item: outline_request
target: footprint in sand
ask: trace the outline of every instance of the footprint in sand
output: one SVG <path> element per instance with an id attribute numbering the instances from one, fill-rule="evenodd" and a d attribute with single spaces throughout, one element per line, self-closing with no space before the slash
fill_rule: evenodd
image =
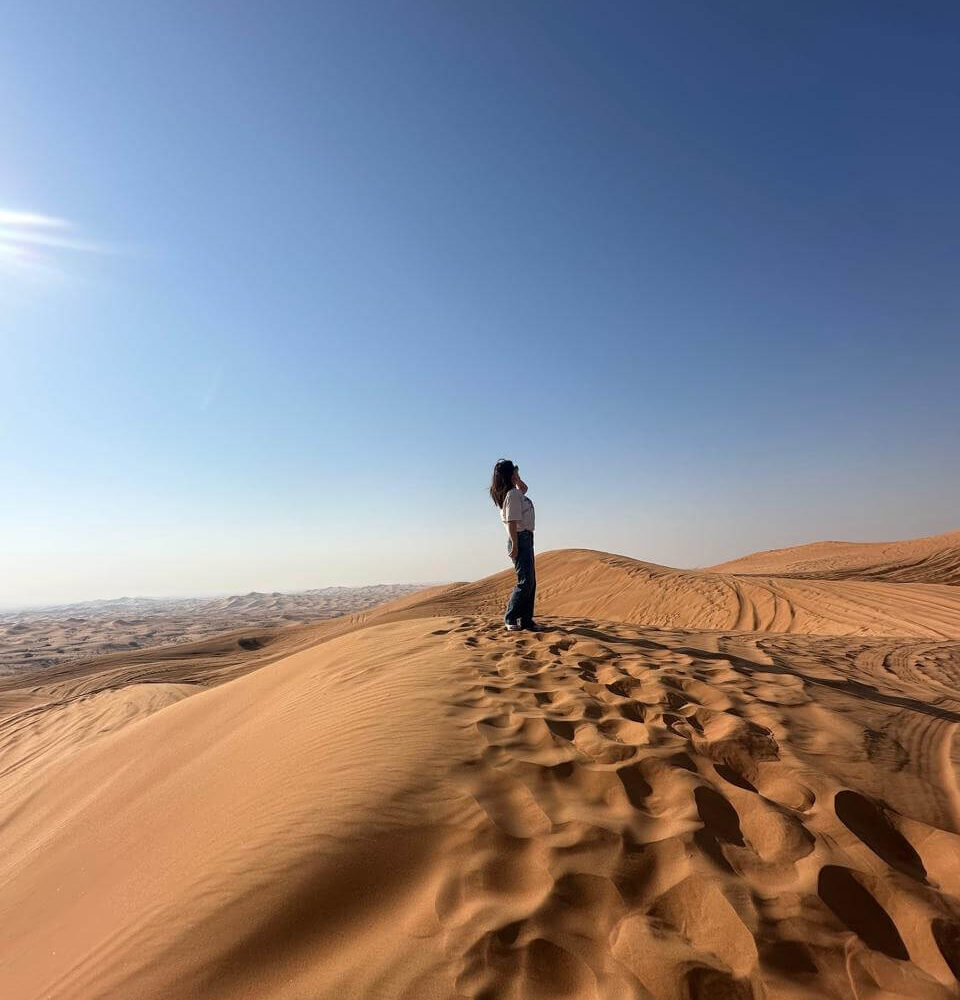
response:
<path id="1" fill-rule="evenodd" d="M 735 809 L 723 795 L 707 785 L 700 785 L 695 789 L 694 796 L 698 812 L 706 830 L 721 841 L 736 846 L 744 847 L 745 843 L 740 825 L 739 816 Z"/>
<path id="2" fill-rule="evenodd" d="M 735 786 L 751 792 L 757 791 L 753 784 L 728 765 L 724 764 L 714 764 L 715 772 L 725 780 Z"/>
<path id="3" fill-rule="evenodd" d="M 960 981 L 960 922 L 944 918 L 935 918 L 931 925 L 931 931 L 938 948 L 941 954 L 954 976 Z"/>
<path id="4" fill-rule="evenodd" d="M 835 795 L 834 808 L 839 819 L 866 845 L 893 868 L 921 882 L 926 882 L 926 869 L 915 849 L 892 824 L 885 810 L 853 790 L 842 790 Z"/>
<path id="5" fill-rule="evenodd" d="M 835 865 L 827 865 L 821 869 L 818 880 L 818 895 L 844 925 L 860 937 L 866 945 L 893 958 L 908 961 L 909 953 L 894 923 L 888 914 L 850 869 Z"/>
<path id="6" fill-rule="evenodd" d="M 546 724 L 550 731 L 556 736 L 568 741 L 573 740 L 575 732 L 575 727 L 574 723 L 566 721 L 551 719 L 545 719 Z"/>
<path id="7" fill-rule="evenodd" d="M 696 763 L 686 752 L 679 752 L 666 758 L 667 762 L 672 766 L 692 772 L 697 774 L 698 770 Z"/>
<path id="8" fill-rule="evenodd" d="M 645 721 L 645 710 L 643 704 L 635 702 L 620 706 L 620 713 L 623 718 L 633 722 L 642 723 Z"/>
<path id="9" fill-rule="evenodd" d="M 772 941 L 760 951 L 760 958 L 763 964 L 788 976 L 793 977 L 815 974 L 818 968 L 808 948 L 801 942 L 789 940 Z"/>
<path id="10" fill-rule="evenodd" d="M 754 1000 L 755 993 L 750 980 L 739 980 L 720 970 L 704 967 L 696 967 L 686 974 L 686 984 L 690 1000 Z"/>
<path id="11" fill-rule="evenodd" d="M 663 713 L 661 719 L 668 729 L 677 736 L 686 739 L 688 736 L 687 726 L 691 728 L 701 735 L 704 731 L 702 724 L 693 716 L 687 717 L 678 715 L 671 713 Z"/>
<path id="12" fill-rule="evenodd" d="M 642 809 L 646 798 L 652 793 L 652 787 L 643 776 L 639 764 L 634 764 L 617 770 L 617 775 L 623 786 L 629 801 L 634 808 Z"/>
<path id="13" fill-rule="evenodd" d="M 759 775 L 758 763 L 779 760 L 779 746 L 768 731 L 755 727 L 749 727 L 742 730 L 734 736 L 710 744 L 702 750 L 712 761 L 725 780 L 749 790 L 756 790 L 756 785 Z"/>

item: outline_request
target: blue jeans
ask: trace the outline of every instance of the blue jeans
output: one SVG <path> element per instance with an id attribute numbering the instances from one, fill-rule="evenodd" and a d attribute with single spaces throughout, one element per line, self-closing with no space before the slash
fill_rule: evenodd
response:
<path id="1" fill-rule="evenodd" d="M 517 574 L 517 583 L 511 595 L 505 614 L 505 623 L 512 624 L 518 622 L 525 627 L 532 624 L 536 585 L 533 535 L 533 531 L 519 531 L 517 537 L 517 551 L 513 559 L 514 566 Z M 510 544 L 508 540 L 508 552 Z"/>

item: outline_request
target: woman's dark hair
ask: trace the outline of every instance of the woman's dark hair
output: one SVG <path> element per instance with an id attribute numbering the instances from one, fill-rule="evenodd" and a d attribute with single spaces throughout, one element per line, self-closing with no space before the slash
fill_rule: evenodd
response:
<path id="1" fill-rule="evenodd" d="M 513 476 L 517 466 L 509 459 L 500 459 L 495 464 L 489 493 L 494 503 L 498 508 L 502 508 L 506 495 L 513 486 Z"/>

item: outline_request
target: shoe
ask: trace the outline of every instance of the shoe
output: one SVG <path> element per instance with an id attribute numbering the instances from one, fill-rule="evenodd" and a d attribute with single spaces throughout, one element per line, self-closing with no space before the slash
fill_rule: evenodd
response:
<path id="1" fill-rule="evenodd" d="M 519 623 L 515 623 L 505 622 L 505 627 L 507 631 L 519 631 L 523 630 L 523 626 Z"/>
<path id="2" fill-rule="evenodd" d="M 549 627 L 540 624 L 536 622 L 531 622 L 521 626 L 524 630 L 534 632 L 541 632 L 550 631 Z"/>

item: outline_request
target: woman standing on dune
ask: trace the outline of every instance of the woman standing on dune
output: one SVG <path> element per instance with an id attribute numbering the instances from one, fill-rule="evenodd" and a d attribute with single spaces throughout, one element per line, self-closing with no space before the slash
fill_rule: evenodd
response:
<path id="1" fill-rule="evenodd" d="M 501 519 L 509 534 L 508 555 L 512 559 L 517 576 L 517 583 L 510 597 L 505 614 L 505 624 L 508 631 L 543 631 L 542 627 L 534 621 L 533 614 L 536 586 L 535 562 L 533 541 L 535 517 L 534 505 L 527 495 L 528 487 L 520 477 L 518 468 L 511 460 L 499 459 L 494 467 L 489 494 L 501 513 Z"/>

